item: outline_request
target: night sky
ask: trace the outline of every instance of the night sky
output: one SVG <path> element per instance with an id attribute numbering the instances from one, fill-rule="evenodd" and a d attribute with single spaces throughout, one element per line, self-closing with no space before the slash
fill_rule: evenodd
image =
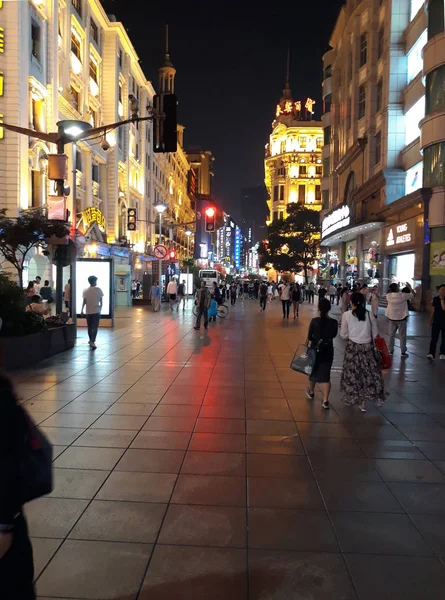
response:
<path id="1" fill-rule="evenodd" d="M 249 0 L 216 2 L 153 1 L 141 0 L 101 0 L 106 11 L 122 21 L 139 56 L 145 75 L 157 86 L 158 79 L 157 70 L 162 62 L 165 44 L 165 24 L 169 23 L 171 59 L 176 69 L 176 91 L 179 101 L 179 122 L 185 126 L 185 146 L 198 146 L 211 151 L 215 157 L 214 197 L 223 208 L 236 216 L 241 188 L 259 185 L 263 182 L 264 147 L 268 140 L 275 109 L 285 83 L 287 47 L 290 40 L 291 52 L 290 81 L 294 99 L 304 99 L 309 96 L 316 100 L 315 117 L 321 118 L 322 55 L 328 48 L 328 42 L 340 8 L 345 3 L 341 0 L 312 0 L 308 2 L 261 2 Z"/>

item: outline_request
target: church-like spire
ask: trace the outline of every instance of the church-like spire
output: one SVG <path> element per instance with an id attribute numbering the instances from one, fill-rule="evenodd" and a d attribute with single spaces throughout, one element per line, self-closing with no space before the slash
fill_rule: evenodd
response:
<path id="1" fill-rule="evenodd" d="M 174 93 L 174 80 L 176 71 L 170 59 L 169 48 L 169 35 L 168 24 L 166 24 L 166 45 L 165 50 L 164 61 L 163 66 L 159 70 L 159 81 L 160 89 L 161 93 Z"/>

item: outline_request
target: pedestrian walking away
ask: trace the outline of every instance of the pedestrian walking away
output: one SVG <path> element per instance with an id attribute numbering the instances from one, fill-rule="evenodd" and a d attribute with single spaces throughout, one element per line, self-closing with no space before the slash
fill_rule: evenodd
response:
<path id="1" fill-rule="evenodd" d="M 433 360 L 435 357 L 436 349 L 440 334 L 441 336 L 440 354 L 439 356 L 440 360 L 445 360 L 445 284 L 443 284 L 438 287 L 438 296 L 435 297 L 432 302 L 432 309 L 430 321 L 430 326 L 432 327 L 431 340 L 428 358 Z"/>
<path id="2" fill-rule="evenodd" d="M 24 411 L 20 408 L 11 383 L 8 378 L 0 374 L 0 532 L 0 599 L 5 600 L 35 600 L 35 595 L 33 583 L 34 576 L 33 553 L 21 500 L 21 482 L 20 471 L 25 441 L 28 437 L 28 428 Z"/>
<path id="3" fill-rule="evenodd" d="M 328 294 L 329 292 L 330 301 L 331 305 L 333 305 L 337 296 L 337 289 L 333 283 L 329 286 Z"/>
<path id="4" fill-rule="evenodd" d="M 102 300 L 104 295 L 101 289 L 97 285 L 97 277 L 93 275 L 88 278 L 88 281 L 91 286 L 83 291 L 83 302 L 81 312 L 82 314 L 85 308 L 88 329 L 89 343 L 92 350 L 96 350 L 96 340 L 100 319 L 100 315 L 102 307 Z"/>
<path id="5" fill-rule="evenodd" d="M 177 307 L 176 309 L 178 312 L 182 302 L 183 307 L 183 311 L 185 311 L 186 305 L 186 283 L 184 279 L 178 286 L 177 293 L 178 302 L 177 303 Z"/>
<path id="6" fill-rule="evenodd" d="M 290 306 L 291 299 L 290 296 L 290 287 L 289 283 L 286 281 L 282 284 L 281 290 L 281 294 L 280 298 L 281 298 L 283 314 L 283 318 L 289 318 Z"/>
<path id="7" fill-rule="evenodd" d="M 346 312 L 342 315 L 340 334 L 343 339 L 347 341 L 345 350 L 342 374 L 340 384 L 341 400 L 348 406 L 358 404 L 362 412 L 366 412 L 366 402 L 373 401 L 377 407 L 382 406 L 385 399 L 383 376 L 377 358 L 374 345 L 375 338 L 378 334 L 377 322 L 374 316 L 366 310 L 365 297 L 359 292 L 353 292 L 351 299 L 351 311 Z"/>
<path id="8" fill-rule="evenodd" d="M 301 291 L 300 287 L 298 283 L 295 283 L 292 289 L 291 296 L 292 303 L 293 307 L 293 314 L 295 320 L 299 315 L 299 305 L 301 301 Z"/>
<path id="9" fill-rule="evenodd" d="M 338 321 L 329 317 L 329 312 L 331 308 L 331 303 L 326 299 L 321 299 L 318 308 L 320 316 L 311 320 L 307 337 L 310 347 L 316 350 L 315 362 L 311 373 L 306 394 L 309 399 L 313 399 L 314 395 L 315 385 L 318 384 L 323 394 L 322 407 L 329 410 L 329 397 L 331 389 L 330 375 L 334 356 L 334 352 L 333 339 L 337 336 L 338 330 Z"/>
<path id="10" fill-rule="evenodd" d="M 341 293 L 343 288 L 342 284 L 339 283 L 336 288 L 337 292 L 336 291 L 337 305 L 339 305 Z"/>
<path id="11" fill-rule="evenodd" d="M 210 306 L 211 301 L 211 297 L 210 290 L 206 286 L 204 281 L 201 281 L 200 288 L 196 291 L 195 303 L 198 308 L 198 313 L 195 328 L 194 326 L 195 331 L 200 329 L 201 320 L 204 315 L 204 326 L 207 330 L 208 324 L 208 310 Z"/>
<path id="12" fill-rule="evenodd" d="M 370 296 L 371 312 L 377 319 L 378 315 L 379 299 L 380 298 L 378 288 L 379 287 L 375 286 L 371 289 Z"/>
<path id="13" fill-rule="evenodd" d="M 232 306 L 235 305 L 237 297 L 237 291 L 236 284 L 233 283 L 230 288 L 230 292 L 231 304 Z"/>
<path id="14" fill-rule="evenodd" d="M 161 291 L 158 282 L 155 281 L 152 286 L 150 291 L 149 298 L 151 301 L 153 308 L 154 312 L 156 312 L 160 309 L 161 295 Z"/>
<path id="15" fill-rule="evenodd" d="M 321 284 L 318 290 L 318 293 L 319 301 L 325 297 L 327 293 L 327 289 L 325 288 L 323 284 Z"/>
<path id="16" fill-rule="evenodd" d="M 413 300 L 414 292 L 409 283 L 406 283 L 409 293 L 400 292 L 398 283 L 392 283 L 386 296 L 388 304 L 385 314 L 389 321 L 389 341 L 388 348 L 391 355 L 393 354 L 394 350 L 396 332 L 399 332 L 401 352 L 401 357 L 408 357 L 407 348 L 407 321 L 409 313 L 407 301 Z"/>
<path id="17" fill-rule="evenodd" d="M 348 310 L 349 302 L 349 291 L 348 287 L 343 287 L 340 296 L 340 304 L 339 302 L 341 316 L 342 315 Z"/>
<path id="18" fill-rule="evenodd" d="M 267 298 L 269 303 L 272 302 L 274 294 L 274 288 L 272 284 L 269 284 L 268 287 L 267 294 Z"/>
<path id="19" fill-rule="evenodd" d="M 167 294 L 169 298 L 169 302 L 171 311 L 173 311 L 174 305 L 175 304 L 177 299 L 178 287 L 176 282 L 173 278 L 168 284 L 167 289 Z"/>
<path id="20" fill-rule="evenodd" d="M 260 310 L 265 311 L 266 307 L 267 300 L 268 294 L 268 287 L 265 281 L 260 284 L 259 290 L 260 308 Z"/>

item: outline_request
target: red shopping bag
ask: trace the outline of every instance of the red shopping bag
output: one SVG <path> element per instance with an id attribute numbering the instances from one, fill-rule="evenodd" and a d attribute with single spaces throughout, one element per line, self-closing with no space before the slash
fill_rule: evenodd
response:
<path id="1" fill-rule="evenodd" d="M 385 339 L 378 334 L 375 339 L 375 347 L 379 363 L 382 370 L 390 369 L 392 366 L 392 358 L 389 352 Z"/>

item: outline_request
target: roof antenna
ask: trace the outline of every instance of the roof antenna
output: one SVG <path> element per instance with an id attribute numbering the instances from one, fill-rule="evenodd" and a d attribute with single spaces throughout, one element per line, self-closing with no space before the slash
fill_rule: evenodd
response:
<path id="1" fill-rule="evenodd" d="M 169 35 L 168 24 L 166 24 L 166 49 L 165 53 L 168 57 L 169 51 Z"/>

